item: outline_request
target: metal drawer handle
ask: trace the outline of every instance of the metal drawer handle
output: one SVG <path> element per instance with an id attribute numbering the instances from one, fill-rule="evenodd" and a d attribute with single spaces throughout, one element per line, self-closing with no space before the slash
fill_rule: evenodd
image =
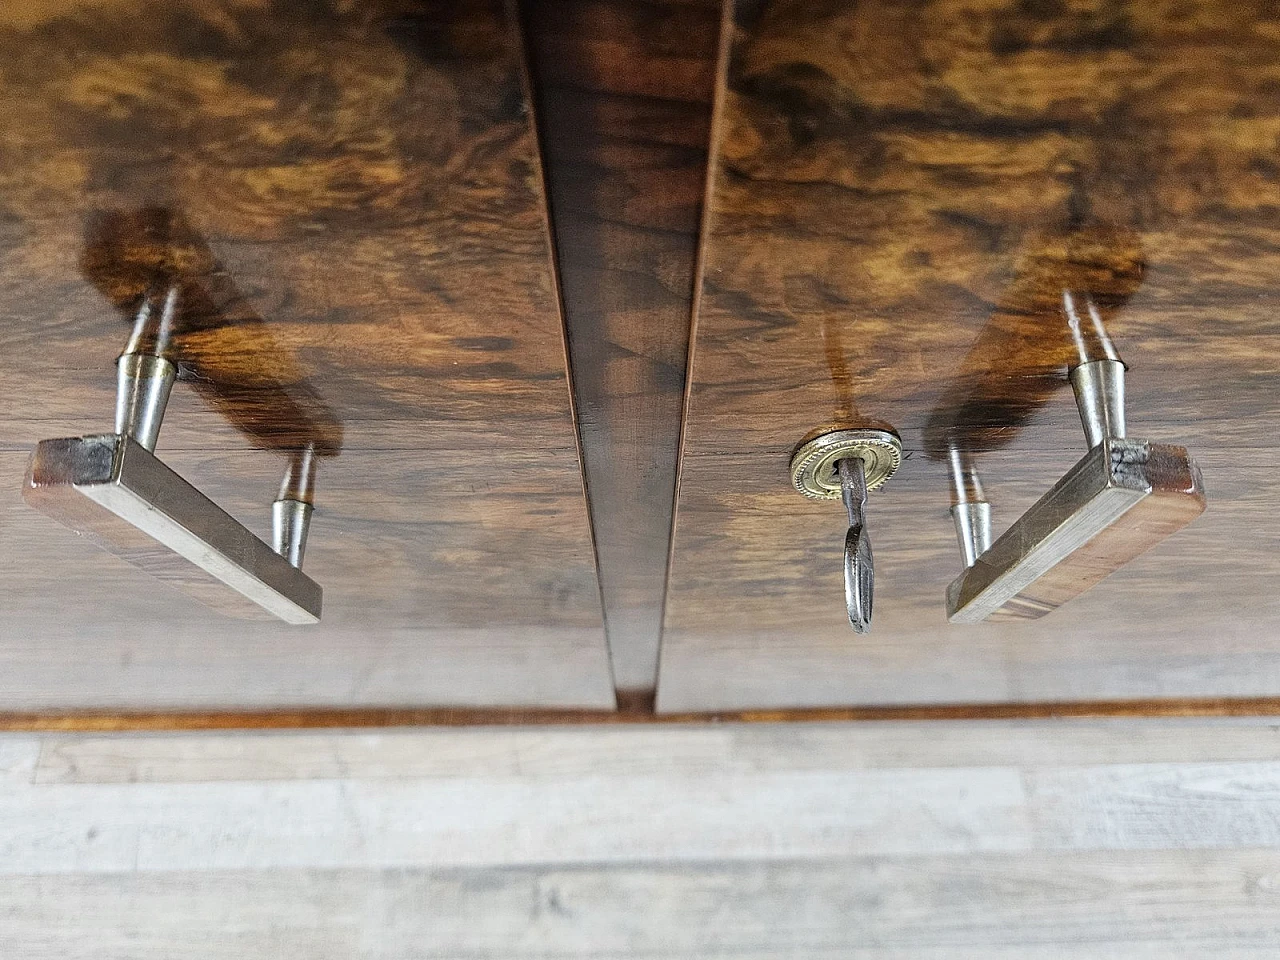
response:
<path id="1" fill-rule="evenodd" d="M 1066 291 L 1061 302 L 1076 345 L 1078 362 L 1072 365 L 1070 378 L 1090 451 L 996 541 L 991 543 L 990 510 L 975 469 L 965 453 L 952 448 L 953 518 L 966 569 L 947 589 L 947 617 L 954 623 L 1038 618 L 1051 612 L 1191 522 L 1205 510 L 1206 499 L 1199 468 L 1184 447 L 1127 439 L 1124 406 L 1125 366 L 1117 355 L 1091 297 Z"/>
<path id="2" fill-rule="evenodd" d="M 274 547 L 265 543 L 156 457 L 153 452 L 178 369 L 163 356 L 176 307 L 176 290 L 170 290 L 161 301 L 146 300 L 138 313 L 130 343 L 117 362 L 117 398 L 114 434 L 41 440 L 33 454 L 24 486 L 24 499 L 35 508 L 111 552 L 215 608 L 234 615 L 259 618 L 264 612 L 291 624 L 314 624 L 321 618 L 322 588 L 300 570 L 310 524 L 315 478 L 313 449 L 308 448 L 293 455 L 272 510 Z M 138 352 L 139 343 L 154 338 L 153 352 Z"/>

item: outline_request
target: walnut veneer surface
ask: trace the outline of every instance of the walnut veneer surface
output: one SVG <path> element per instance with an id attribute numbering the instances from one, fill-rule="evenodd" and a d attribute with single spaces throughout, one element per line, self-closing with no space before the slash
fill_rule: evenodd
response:
<path id="1" fill-rule="evenodd" d="M 0 702 L 15 708 L 524 704 L 609 708 L 614 702 L 576 440 L 539 164 L 518 32 L 502 3 L 98 1 L 10 4 L 0 11 L 0 120 L 0 471 Z M 176 352 L 182 371 L 156 452 L 261 536 L 290 449 L 312 442 L 322 455 L 306 571 L 326 588 L 324 623 L 308 629 L 227 620 L 88 545 L 23 505 L 18 496 L 29 449 L 38 439 L 110 430 L 116 357 L 125 344 L 131 303 L 156 283 L 182 290 Z"/>
<path id="2" fill-rule="evenodd" d="M 1271 694 L 1280 689 L 1280 596 L 1277 592 L 1277 461 L 1280 240 L 1280 19 L 1265 3 L 973 2 L 828 4 L 809 0 L 738 3 L 713 136 L 713 168 L 658 696 L 660 709 Z M 1129 436 L 1186 445 L 1202 466 L 1209 507 L 1204 517 L 1045 619 L 1030 623 L 947 626 L 944 589 L 960 570 L 944 456 L 948 442 L 976 455 L 999 534 L 1085 451 L 1065 372 L 1072 350 L 1058 305 L 1063 287 L 1095 293 L 1120 354 L 1129 365 Z M 908 457 L 898 475 L 868 503 L 878 581 L 872 634 L 855 638 L 845 620 L 839 559 L 845 519 L 839 505 L 806 502 L 790 488 L 786 465 L 793 446 L 819 426 L 889 424 L 901 433 Z"/>

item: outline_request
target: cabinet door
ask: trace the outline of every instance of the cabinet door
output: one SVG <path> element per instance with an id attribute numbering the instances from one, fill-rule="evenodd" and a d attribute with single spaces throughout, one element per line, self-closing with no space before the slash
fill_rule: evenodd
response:
<path id="1" fill-rule="evenodd" d="M 609 707 L 613 703 L 538 165 L 518 42 L 507 7 L 498 2 L 312 4 L 107 0 L 102 2 L 9 4 L 0 14 L 0 353 L 5 359 L 0 384 L 0 705 L 9 709 L 545 704 Z M 309 446 L 317 457 L 315 508 L 303 570 L 325 588 L 323 621 L 310 627 L 227 619 L 33 511 L 19 496 L 29 455 L 40 439 L 111 432 L 117 370 L 140 297 L 159 284 L 180 290 L 171 346 L 180 370 L 155 454 L 256 534 L 269 538 L 271 506 L 290 456 Z"/>
<path id="2" fill-rule="evenodd" d="M 1280 128 L 1280 21 L 1266 4 L 1198 0 L 1189 4 L 964 2 L 831 4 L 779 0 L 738 4 L 722 81 L 665 628 L 659 707 L 670 710 L 767 706 L 1263 695 L 1280 694 L 1280 596 L 1276 589 L 1280 332 L 1275 308 L 1280 296 L 1280 181 L 1274 156 Z M 998 537 L 1087 451 L 1066 373 L 1071 344 L 1061 299 L 1070 289 L 1090 291 L 1128 373 L 1128 435 L 1187 447 L 1201 466 L 1209 506 L 1205 515 L 1041 620 L 949 625 L 945 591 L 963 567 L 951 521 L 946 436 L 955 436 L 980 469 Z M 791 486 L 788 458 L 807 434 L 831 425 L 892 427 L 901 436 L 906 458 L 894 479 L 869 497 L 867 522 L 875 557 L 875 610 L 870 633 L 855 636 L 846 617 L 841 554 L 846 521 L 839 503 L 805 501 Z"/>

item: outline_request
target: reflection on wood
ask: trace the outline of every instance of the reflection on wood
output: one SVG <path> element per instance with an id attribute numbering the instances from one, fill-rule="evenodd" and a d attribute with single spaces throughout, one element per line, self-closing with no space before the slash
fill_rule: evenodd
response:
<path id="1" fill-rule="evenodd" d="M 350 449 L 437 446 L 431 424 L 462 422 L 476 432 L 499 431 L 507 449 L 520 448 L 531 434 L 555 442 L 571 437 L 562 328 L 557 316 L 547 230 L 514 26 L 497 0 L 414 3 L 384 0 L 350 6 L 326 0 L 303 9 L 181 0 L 104 0 L 73 5 L 47 0 L 0 9 L 0 48 L 6 68 L 0 95 L 1 280 L 6 312 L 22 320 L 0 327 L 0 351 L 25 357 L 0 382 L 7 431 L 18 435 L 28 419 L 82 418 L 110 410 L 123 328 L 99 290 L 128 285 L 129 276 L 106 278 L 92 251 L 114 211 L 167 210 L 196 232 L 240 294 L 225 316 L 192 332 L 183 345 L 248 409 L 260 387 L 265 394 L 254 424 L 271 425 L 276 381 L 310 384 L 346 432 Z M 217 414 L 173 418 L 168 443 L 195 447 L 238 446 L 237 432 Z M 270 443 L 298 447 L 300 439 L 278 428 Z M 359 425 L 391 422 L 398 430 L 365 435 Z M 88 278 L 81 277 L 86 229 L 91 232 Z"/>
<path id="2" fill-rule="evenodd" d="M 1015 280 L 1003 294 L 950 383 L 948 390 L 938 399 L 925 428 L 924 441 L 927 455 L 945 460 L 951 450 L 970 451 L 998 449 L 1008 443 L 1066 383 L 1066 369 L 1079 361 L 1063 310 L 1064 293 L 1086 291 L 1106 324 L 1116 317 L 1141 284 L 1143 267 L 1139 236 L 1132 230 L 1096 226 L 1034 241 L 1038 246 L 1018 265 Z"/>
<path id="3" fill-rule="evenodd" d="M 1280 21 L 1267 4 L 1201 0 L 1179 8 L 1137 3 L 1024 4 L 1009 0 L 921 5 L 773 0 L 738 4 L 718 126 L 673 552 L 659 703 L 661 709 L 1076 697 L 1275 694 L 1280 606 L 1257 586 L 1278 571 L 1270 504 L 1280 492 L 1272 464 L 1280 412 L 1280 323 L 1270 306 L 1277 292 L 1280 185 L 1272 155 L 1280 118 Z M 1195 452 L 1220 503 L 1187 536 L 1166 542 L 1055 617 L 1032 623 L 947 627 L 943 590 L 959 569 L 944 464 L 923 456 L 953 426 L 989 454 L 982 468 L 998 532 L 1058 479 L 1082 451 L 1079 417 L 1065 390 L 1037 409 L 1039 398 L 1062 387 L 1060 342 L 1044 342 L 1046 306 L 1079 273 L 1113 309 L 1107 325 L 1128 364 L 1129 424 L 1134 434 L 1176 441 Z M 786 467 L 795 443 L 832 416 L 834 404 L 898 429 L 909 455 L 901 471 L 869 504 L 877 555 L 877 623 L 870 637 L 854 639 L 843 622 L 836 517 L 788 489 Z M 846 370 L 834 385 L 828 345 L 839 340 Z M 1011 364 L 1003 380 L 985 377 L 991 364 Z"/>
<path id="4" fill-rule="evenodd" d="M 253 444 L 267 449 L 308 448 L 321 458 L 339 453 L 342 443 L 342 427 L 299 370 L 297 362 L 272 339 L 271 329 L 245 299 L 202 238 L 177 214 L 157 207 L 130 212 L 114 211 L 96 213 L 89 222 L 81 265 L 85 274 L 130 324 L 144 299 L 173 291 L 177 304 L 172 343 L 162 355 L 179 366 L 181 379 L 192 384 L 213 408 L 249 438 Z"/>
<path id="5" fill-rule="evenodd" d="M 28 708 L 501 704 L 613 705 L 578 457 L 544 205 L 517 30 L 499 0 L 283 4 L 162 0 L 37 1 L 0 7 L 0 304 L 1 402 L 0 527 L 3 531 L 0 703 Z M 156 275 L 178 278 L 189 301 L 177 347 L 197 390 L 175 390 L 157 454 L 255 533 L 264 534 L 287 451 L 313 443 L 332 455 L 322 464 L 306 570 L 325 587 L 325 623 L 306 631 L 212 619 L 196 605 L 60 531 L 18 500 L 25 461 L 36 440 L 110 430 L 117 358 L 128 331 L 118 315 Z"/>

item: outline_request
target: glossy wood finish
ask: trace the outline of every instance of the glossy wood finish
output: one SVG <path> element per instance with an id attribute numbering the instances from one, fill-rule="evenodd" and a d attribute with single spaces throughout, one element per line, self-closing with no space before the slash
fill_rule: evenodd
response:
<path id="1" fill-rule="evenodd" d="M 19 709 L 539 704 L 607 708 L 613 703 L 536 148 L 515 19 L 500 2 L 272 4 L 126 0 L 73 4 L 52 1 L 8 5 L 0 14 L 0 311 L 0 406 L 0 588 L 0 703 Z M 322 455 L 306 570 L 326 588 L 324 623 L 301 629 L 224 620 L 80 542 L 18 500 L 29 448 L 39 439 L 110 430 L 116 371 L 138 296 L 169 283 L 183 292 L 176 350 L 182 372 L 156 452 L 261 536 L 290 450 L 311 443 Z"/>
<path id="2" fill-rule="evenodd" d="M 587 481 L 615 681 L 623 691 L 652 691 L 656 681 L 662 602 L 668 554 L 695 265 L 722 8 L 719 0 L 529 0 L 522 8 L 531 61 Z"/>
<path id="3" fill-rule="evenodd" d="M 785 0 L 739 4 L 719 101 L 699 314 L 696 323 L 658 706 L 663 709 L 1172 696 L 1274 695 L 1280 687 L 1280 603 L 1274 595 L 1280 378 L 1276 364 L 1280 181 L 1271 157 L 1280 120 L 1280 22 L 1265 4 L 1013 3 L 837 4 Z M 945 439 L 955 439 L 977 457 L 999 532 L 1057 480 L 1085 447 L 1064 374 L 1071 347 L 1058 302 L 1066 287 L 1097 293 L 1128 374 L 1130 435 L 1187 447 L 1203 469 L 1210 510 L 1200 520 L 1058 612 L 1034 623 L 947 627 L 943 592 L 961 565 L 950 522 Z M 909 458 L 891 484 L 871 497 L 868 517 L 877 560 L 876 620 L 870 636 L 856 639 L 843 619 L 839 553 L 840 509 L 802 501 L 786 483 L 790 450 L 818 426 L 883 424 L 900 431 Z"/>

